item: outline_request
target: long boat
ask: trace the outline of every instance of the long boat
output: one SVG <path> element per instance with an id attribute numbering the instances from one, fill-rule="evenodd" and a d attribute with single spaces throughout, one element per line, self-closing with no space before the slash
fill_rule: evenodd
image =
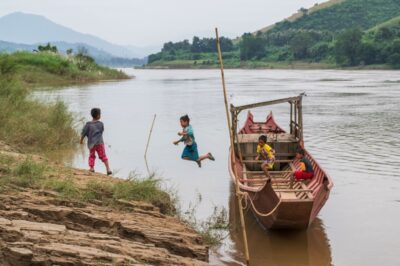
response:
<path id="1" fill-rule="evenodd" d="M 242 195 L 244 208 L 250 208 L 260 225 L 267 229 L 305 229 L 312 223 L 328 199 L 333 183 L 329 176 L 305 148 L 303 138 L 303 122 L 302 101 L 304 94 L 298 96 L 240 106 L 231 105 L 232 130 L 234 141 L 234 147 L 230 147 L 229 170 L 233 182 L 238 181 L 241 195 Z M 247 118 L 242 128 L 238 131 L 238 116 L 241 111 L 284 103 L 290 103 L 290 112 L 289 133 L 277 124 L 272 113 L 267 114 L 265 121 L 255 122 L 252 113 L 248 111 Z M 268 172 L 271 176 L 267 178 L 261 168 L 261 161 L 255 160 L 259 135 L 267 135 L 267 143 L 276 151 L 274 169 Z M 297 182 L 292 179 L 294 170 L 300 169 L 300 163 L 295 157 L 296 150 L 300 148 L 304 149 L 306 158 L 311 161 L 314 171 L 314 177 L 310 180 Z"/>

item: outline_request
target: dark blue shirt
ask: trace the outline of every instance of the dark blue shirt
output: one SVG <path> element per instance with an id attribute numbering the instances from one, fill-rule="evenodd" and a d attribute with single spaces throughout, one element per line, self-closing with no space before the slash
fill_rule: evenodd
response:
<path id="1" fill-rule="evenodd" d="M 87 136 L 88 140 L 87 144 L 89 149 L 92 149 L 95 145 L 102 144 L 104 143 L 103 139 L 104 125 L 101 121 L 89 121 L 91 122 L 87 122 L 82 131 L 81 136 L 86 138 Z"/>

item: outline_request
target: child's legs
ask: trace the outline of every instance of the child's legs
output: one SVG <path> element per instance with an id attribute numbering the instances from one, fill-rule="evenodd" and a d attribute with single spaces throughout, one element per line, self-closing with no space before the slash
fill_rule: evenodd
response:
<path id="1" fill-rule="evenodd" d="M 298 170 L 300 171 L 295 171 L 294 175 L 295 179 L 299 181 L 299 180 L 303 180 L 310 179 L 313 177 L 313 173 L 305 172 Z"/>
<path id="2" fill-rule="evenodd" d="M 109 169 L 108 159 L 105 152 L 105 148 L 104 144 L 100 144 L 95 146 L 96 147 L 96 151 L 98 155 L 100 160 L 104 163 L 108 171 Z"/>
<path id="3" fill-rule="evenodd" d="M 209 155 L 207 154 L 203 155 L 198 158 L 198 161 L 203 161 L 201 160 L 209 159 Z"/>
<path id="4" fill-rule="evenodd" d="M 269 171 L 268 171 L 270 167 L 269 168 L 269 163 L 267 162 L 263 162 L 265 163 L 262 163 L 261 167 L 267 177 L 270 177 Z"/>
<path id="5" fill-rule="evenodd" d="M 89 159 L 89 166 L 92 170 L 93 169 L 95 164 L 96 154 L 95 156 L 96 149 L 94 146 L 91 150 L 90 148 Z"/>

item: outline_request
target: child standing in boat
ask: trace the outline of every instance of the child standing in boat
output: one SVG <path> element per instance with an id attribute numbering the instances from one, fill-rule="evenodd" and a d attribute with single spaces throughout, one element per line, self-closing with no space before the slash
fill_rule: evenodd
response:
<path id="1" fill-rule="evenodd" d="M 181 132 L 178 132 L 178 135 L 182 137 L 178 140 L 173 142 L 177 146 L 180 142 L 184 142 L 185 146 L 181 157 L 185 160 L 194 161 L 198 164 L 199 167 L 201 167 L 201 161 L 208 159 L 214 161 L 215 159 L 211 153 L 208 153 L 204 155 L 200 156 L 199 156 L 197 147 L 197 143 L 196 143 L 192 126 L 190 124 L 190 119 L 188 115 L 185 115 L 180 118 L 180 124 L 183 129 Z"/>
<path id="2" fill-rule="evenodd" d="M 259 137 L 257 148 L 257 155 L 256 160 L 262 160 L 264 161 L 261 166 L 262 169 L 267 177 L 271 177 L 270 176 L 268 171 L 273 169 L 275 158 L 275 151 L 265 142 L 267 142 L 267 138 L 264 134 Z"/>
<path id="3" fill-rule="evenodd" d="M 110 169 L 108 159 L 105 152 L 104 142 L 103 140 L 104 124 L 100 121 L 101 115 L 101 110 L 98 108 L 93 108 L 91 111 L 91 115 L 93 120 L 86 123 L 82 131 L 81 136 L 80 143 L 83 144 L 84 137 L 88 137 L 87 145 L 90 152 L 89 158 L 89 162 L 90 172 L 95 172 L 94 168 L 96 156 L 96 152 L 100 160 L 104 163 L 106 167 L 107 175 L 111 175 L 113 173 Z"/>

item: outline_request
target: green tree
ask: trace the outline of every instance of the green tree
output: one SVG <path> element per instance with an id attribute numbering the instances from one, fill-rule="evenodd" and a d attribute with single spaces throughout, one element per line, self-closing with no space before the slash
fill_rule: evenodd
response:
<path id="1" fill-rule="evenodd" d="M 242 37 L 242 39 L 239 46 L 240 48 L 240 58 L 241 60 L 245 60 L 260 59 L 266 56 L 266 44 L 265 40 L 250 33 L 245 33 Z"/>
<path id="2" fill-rule="evenodd" d="M 360 48 L 360 59 L 361 59 L 363 64 L 367 65 L 377 63 L 378 51 L 378 49 L 373 42 L 369 41 L 364 41 L 366 42 L 363 42 Z"/>
<path id="3" fill-rule="evenodd" d="M 313 60 L 318 61 L 320 61 L 328 57 L 332 54 L 332 46 L 327 42 L 319 42 L 310 48 L 310 56 Z"/>
<path id="4" fill-rule="evenodd" d="M 310 49 L 311 47 L 315 42 L 311 33 L 309 32 L 298 32 L 300 33 L 296 34 L 290 42 L 290 46 L 293 53 L 295 59 L 304 59 L 309 57 L 310 53 Z"/>
<path id="5" fill-rule="evenodd" d="M 400 68 L 400 38 L 394 40 L 390 46 L 388 50 L 389 50 L 390 54 L 388 57 L 387 62 L 391 65 L 396 68 Z"/>
<path id="6" fill-rule="evenodd" d="M 354 29 L 349 29 L 340 34 L 339 35 L 335 44 L 335 53 L 336 61 L 339 65 L 346 66 L 354 66 L 360 63 L 359 59 L 360 53 L 362 46 L 362 42 L 363 32 L 357 28 L 352 28 Z"/>
<path id="7" fill-rule="evenodd" d="M 196 53 L 202 52 L 201 51 L 201 42 L 199 37 L 195 36 L 194 36 L 192 41 L 191 52 Z"/>
<path id="8" fill-rule="evenodd" d="M 48 45 L 39 45 L 37 49 L 40 52 L 50 52 L 57 53 L 58 51 L 57 47 L 55 46 L 53 46 L 49 43 L 46 44 Z"/>

